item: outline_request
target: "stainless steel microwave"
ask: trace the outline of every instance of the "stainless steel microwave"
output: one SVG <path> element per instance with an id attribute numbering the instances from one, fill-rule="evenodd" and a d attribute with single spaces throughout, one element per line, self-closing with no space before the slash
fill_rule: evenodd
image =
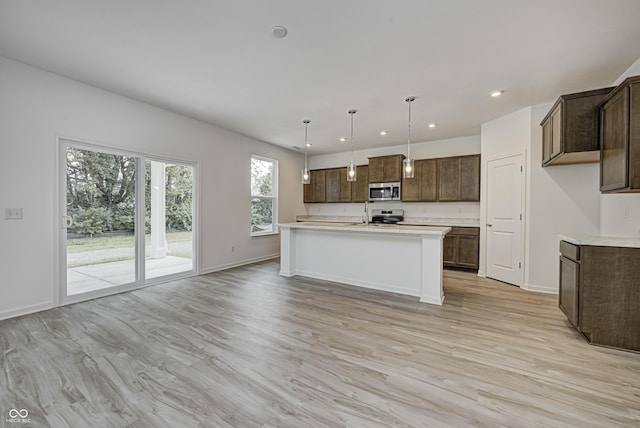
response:
<path id="1" fill-rule="evenodd" d="M 395 182 L 391 183 L 369 183 L 369 201 L 399 201 L 401 196 L 400 190 L 401 188 L 401 182 Z"/>

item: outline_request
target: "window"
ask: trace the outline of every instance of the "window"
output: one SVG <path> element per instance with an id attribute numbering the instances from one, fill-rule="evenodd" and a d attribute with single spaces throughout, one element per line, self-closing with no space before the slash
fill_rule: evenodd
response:
<path id="1" fill-rule="evenodd" d="M 276 233 L 277 213 L 277 161 L 272 159 L 251 155 L 251 236 L 266 234 Z"/>

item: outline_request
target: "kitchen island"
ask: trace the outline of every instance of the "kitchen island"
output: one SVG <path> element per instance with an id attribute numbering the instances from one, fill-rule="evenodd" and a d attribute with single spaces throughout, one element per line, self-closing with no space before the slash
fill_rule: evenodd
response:
<path id="1" fill-rule="evenodd" d="M 450 227 L 347 223 L 298 222 L 279 225 L 281 233 L 281 262 L 280 275 L 288 277 L 298 275 L 419 297 L 421 302 L 442 305 L 444 298 L 442 283 L 442 266 L 443 262 L 442 241 Z"/>

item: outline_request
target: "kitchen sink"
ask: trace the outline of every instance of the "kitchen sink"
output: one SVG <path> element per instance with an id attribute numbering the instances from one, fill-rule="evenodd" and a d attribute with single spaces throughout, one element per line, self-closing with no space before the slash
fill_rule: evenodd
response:
<path id="1" fill-rule="evenodd" d="M 396 228 L 400 226 L 396 224 L 380 223 L 369 223 L 368 225 L 363 223 L 354 223 L 352 227 L 374 228 Z"/>

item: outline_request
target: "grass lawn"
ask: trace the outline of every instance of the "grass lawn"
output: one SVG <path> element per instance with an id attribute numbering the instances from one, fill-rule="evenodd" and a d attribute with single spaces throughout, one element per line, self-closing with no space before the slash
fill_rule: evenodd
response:
<path id="1" fill-rule="evenodd" d="M 74 261 L 69 260 L 68 267 L 76 267 L 86 265 L 99 264 L 125 260 L 130 260 L 134 258 L 134 253 L 133 249 L 135 248 L 134 235 L 126 235 L 104 236 L 97 235 L 92 238 L 67 239 L 67 253 L 72 259 L 74 255 L 86 254 L 89 257 L 83 257 Z M 178 257 L 192 258 L 192 241 L 193 235 L 191 231 L 185 231 L 183 232 L 166 232 L 166 239 L 170 255 Z M 150 245 L 151 238 L 150 233 L 144 237 L 147 249 Z"/>

